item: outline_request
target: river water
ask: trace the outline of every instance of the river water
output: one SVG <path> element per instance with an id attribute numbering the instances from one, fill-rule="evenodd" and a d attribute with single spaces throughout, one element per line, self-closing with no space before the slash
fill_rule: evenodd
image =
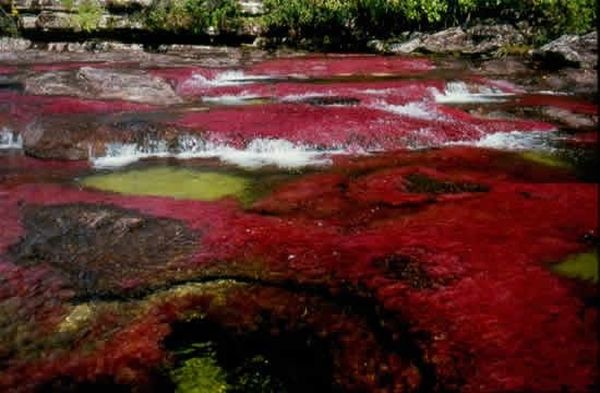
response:
<path id="1" fill-rule="evenodd" d="M 6 58 L 0 66 L 0 390 L 6 391 L 269 392 L 587 391 L 597 380 L 597 261 L 596 106 L 586 96 L 536 87 L 527 76 L 502 77 L 485 75 L 457 60 L 350 55 L 236 56 L 222 52 L 194 59 L 147 55 L 62 57 L 41 53 Z"/>

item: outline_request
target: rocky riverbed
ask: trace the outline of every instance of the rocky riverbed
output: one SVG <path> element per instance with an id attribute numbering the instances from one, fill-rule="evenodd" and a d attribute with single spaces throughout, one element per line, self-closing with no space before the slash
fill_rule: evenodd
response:
<path id="1" fill-rule="evenodd" d="M 90 390 L 206 392 L 303 392 L 592 391 L 597 388 L 598 244 L 596 72 L 583 55 L 551 68 L 547 56 L 478 58 L 419 55 L 312 54 L 280 50 L 272 53 L 253 47 L 169 46 L 159 53 L 116 43 L 57 47 L 3 39 L 0 70 L 0 390 L 17 392 Z"/>

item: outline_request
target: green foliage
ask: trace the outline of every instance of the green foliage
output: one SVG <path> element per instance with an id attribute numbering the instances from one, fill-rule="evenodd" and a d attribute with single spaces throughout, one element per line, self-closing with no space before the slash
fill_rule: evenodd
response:
<path id="1" fill-rule="evenodd" d="M 535 28 L 537 34 L 536 41 L 539 43 L 567 33 L 583 33 L 593 29 L 596 23 L 596 0 L 472 0 L 467 0 L 472 13 L 480 18 L 488 18 L 508 23 L 515 23 L 521 21 L 527 22 Z"/>
<path id="2" fill-rule="evenodd" d="M 75 1 L 73 0 L 61 0 L 61 4 L 65 9 L 70 11 L 74 9 Z"/>
<path id="3" fill-rule="evenodd" d="M 82 0 L 77 4 L 76 13 L 73 17 L 72 20 L 75 26 L 85 32 L 89 32 L 96 30 L 101 19 L 104 9 L 98 0 Z M 63 4 L 66 8 L 69 4 L 71 10 L 73 6 L 73 0 L 64 0 Z"/>
<path id="4" fill-rule="evenodd" d="M 176 385 L 176 393 L 225 393 L 228 389 L 228 385 L 226 379 L 226 374 L 212 357 L 207 356 L 205 357 L 192 358 L 184 361 L 181 367 L 176 369 L 171 372 L 171 377 Z"/>
<path id="5" fill-rule="evenodd" d="M 0 8 L 0 37 L 2 36 L 15 37 L 19 35 L 18 28 L 16 22 L 14 13 L 9 14 L 4 11 L 4 9 Z"/>
<path id="6" fill-rule="evenodd" d="M 207 28 L 213 28 L 219 31 L 231 30 L 239 27 L 241 12 L 237 0 L 154 0 L 152 4 L 145 13 L 145 24 L 150 30 L 177 33 L 188 32 L 197 34 L 206 32 Z"/>
<path id="7" fill-rule="evenodd" d="M 596 20 L 595 0 L 399 0 L 265 0 L 264 4 L 266 12 L 262 22 L 272 36 L 289 37 L 296 42 L 302 39 L 309 39 L 319 44 L 338 43 L 348 39 L 362 40 L 374 37 L 384 37 L 408 30 L 434 30 L 451 26 L 470 24 L 480 21 L 491 19 L 500 23 L 510 23 L 527 22 L 538 34 L 537 41 L 544 41 L 565 33 L 581 33 L 592 29 Z"/>

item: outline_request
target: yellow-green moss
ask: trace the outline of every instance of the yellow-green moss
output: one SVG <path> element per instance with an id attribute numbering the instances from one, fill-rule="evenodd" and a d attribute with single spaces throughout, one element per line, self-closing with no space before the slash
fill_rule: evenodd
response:
<path id="1" fill-rule="evenodd" d="M 577 278 L 595 283 L 598 283 L 598 255 L 597 251 L 590 252 L 573 255 L 561 262 L 553 266 L 552 270 L 558 274 L 573 278 Z"/>
<path id="2" fill-rule="evenodd" d="M 176 385 L 176 393 L 223 393 L 227 391 L 229 387 L 226 380 L 226 374 L 223 370 L 211 356 L 192 358 L 184 361 L 182 366 L 176 369 L 171 372 L 171 378 Z"/>
<path id="3" fill-rule="evenodd" d="M 250 181 L 239 176 L 215 172 L 207 172 L 171 167 L 159 167 L 140 170 L 133 170 L 100 175 L 94 175 L 83 179 L 81 183 L 85 186 L 106 191 L 112 191 L 124 194 L 173 197 L 179 199 L 191 199 L 207 201 L 217 200 L 229 196 L 237 197 L 242 200 L 247 199 Z"/>
<path id="4" fill-rule="evenodd" d="M 547 166 L 558 168 L 571 168 L 572 165 L 559 156 L 554 154 L 541 152 L 532 151 L 529 151 L 521 153 L 521 157 L 529 161 L 530 161 Z"/>

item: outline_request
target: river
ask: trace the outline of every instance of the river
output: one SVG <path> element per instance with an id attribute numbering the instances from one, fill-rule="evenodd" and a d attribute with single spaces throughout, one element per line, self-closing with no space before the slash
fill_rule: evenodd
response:
<path id="1" fill-rule="evenodd" d="M 60 55 L 47 52 L 9 56 L 0 61 L 0 391 L 37 391 L 318 392 L 489 391 L 586 391 L 597 381 L 597 257 L 597 107 L 586 94 L 547 90 L 527 73 L 508 77 L 486 74 L 465 59 L 356 55 L 275 54 L 207 48 L 207 54 L 190 58 L 147 53 Z"/>

